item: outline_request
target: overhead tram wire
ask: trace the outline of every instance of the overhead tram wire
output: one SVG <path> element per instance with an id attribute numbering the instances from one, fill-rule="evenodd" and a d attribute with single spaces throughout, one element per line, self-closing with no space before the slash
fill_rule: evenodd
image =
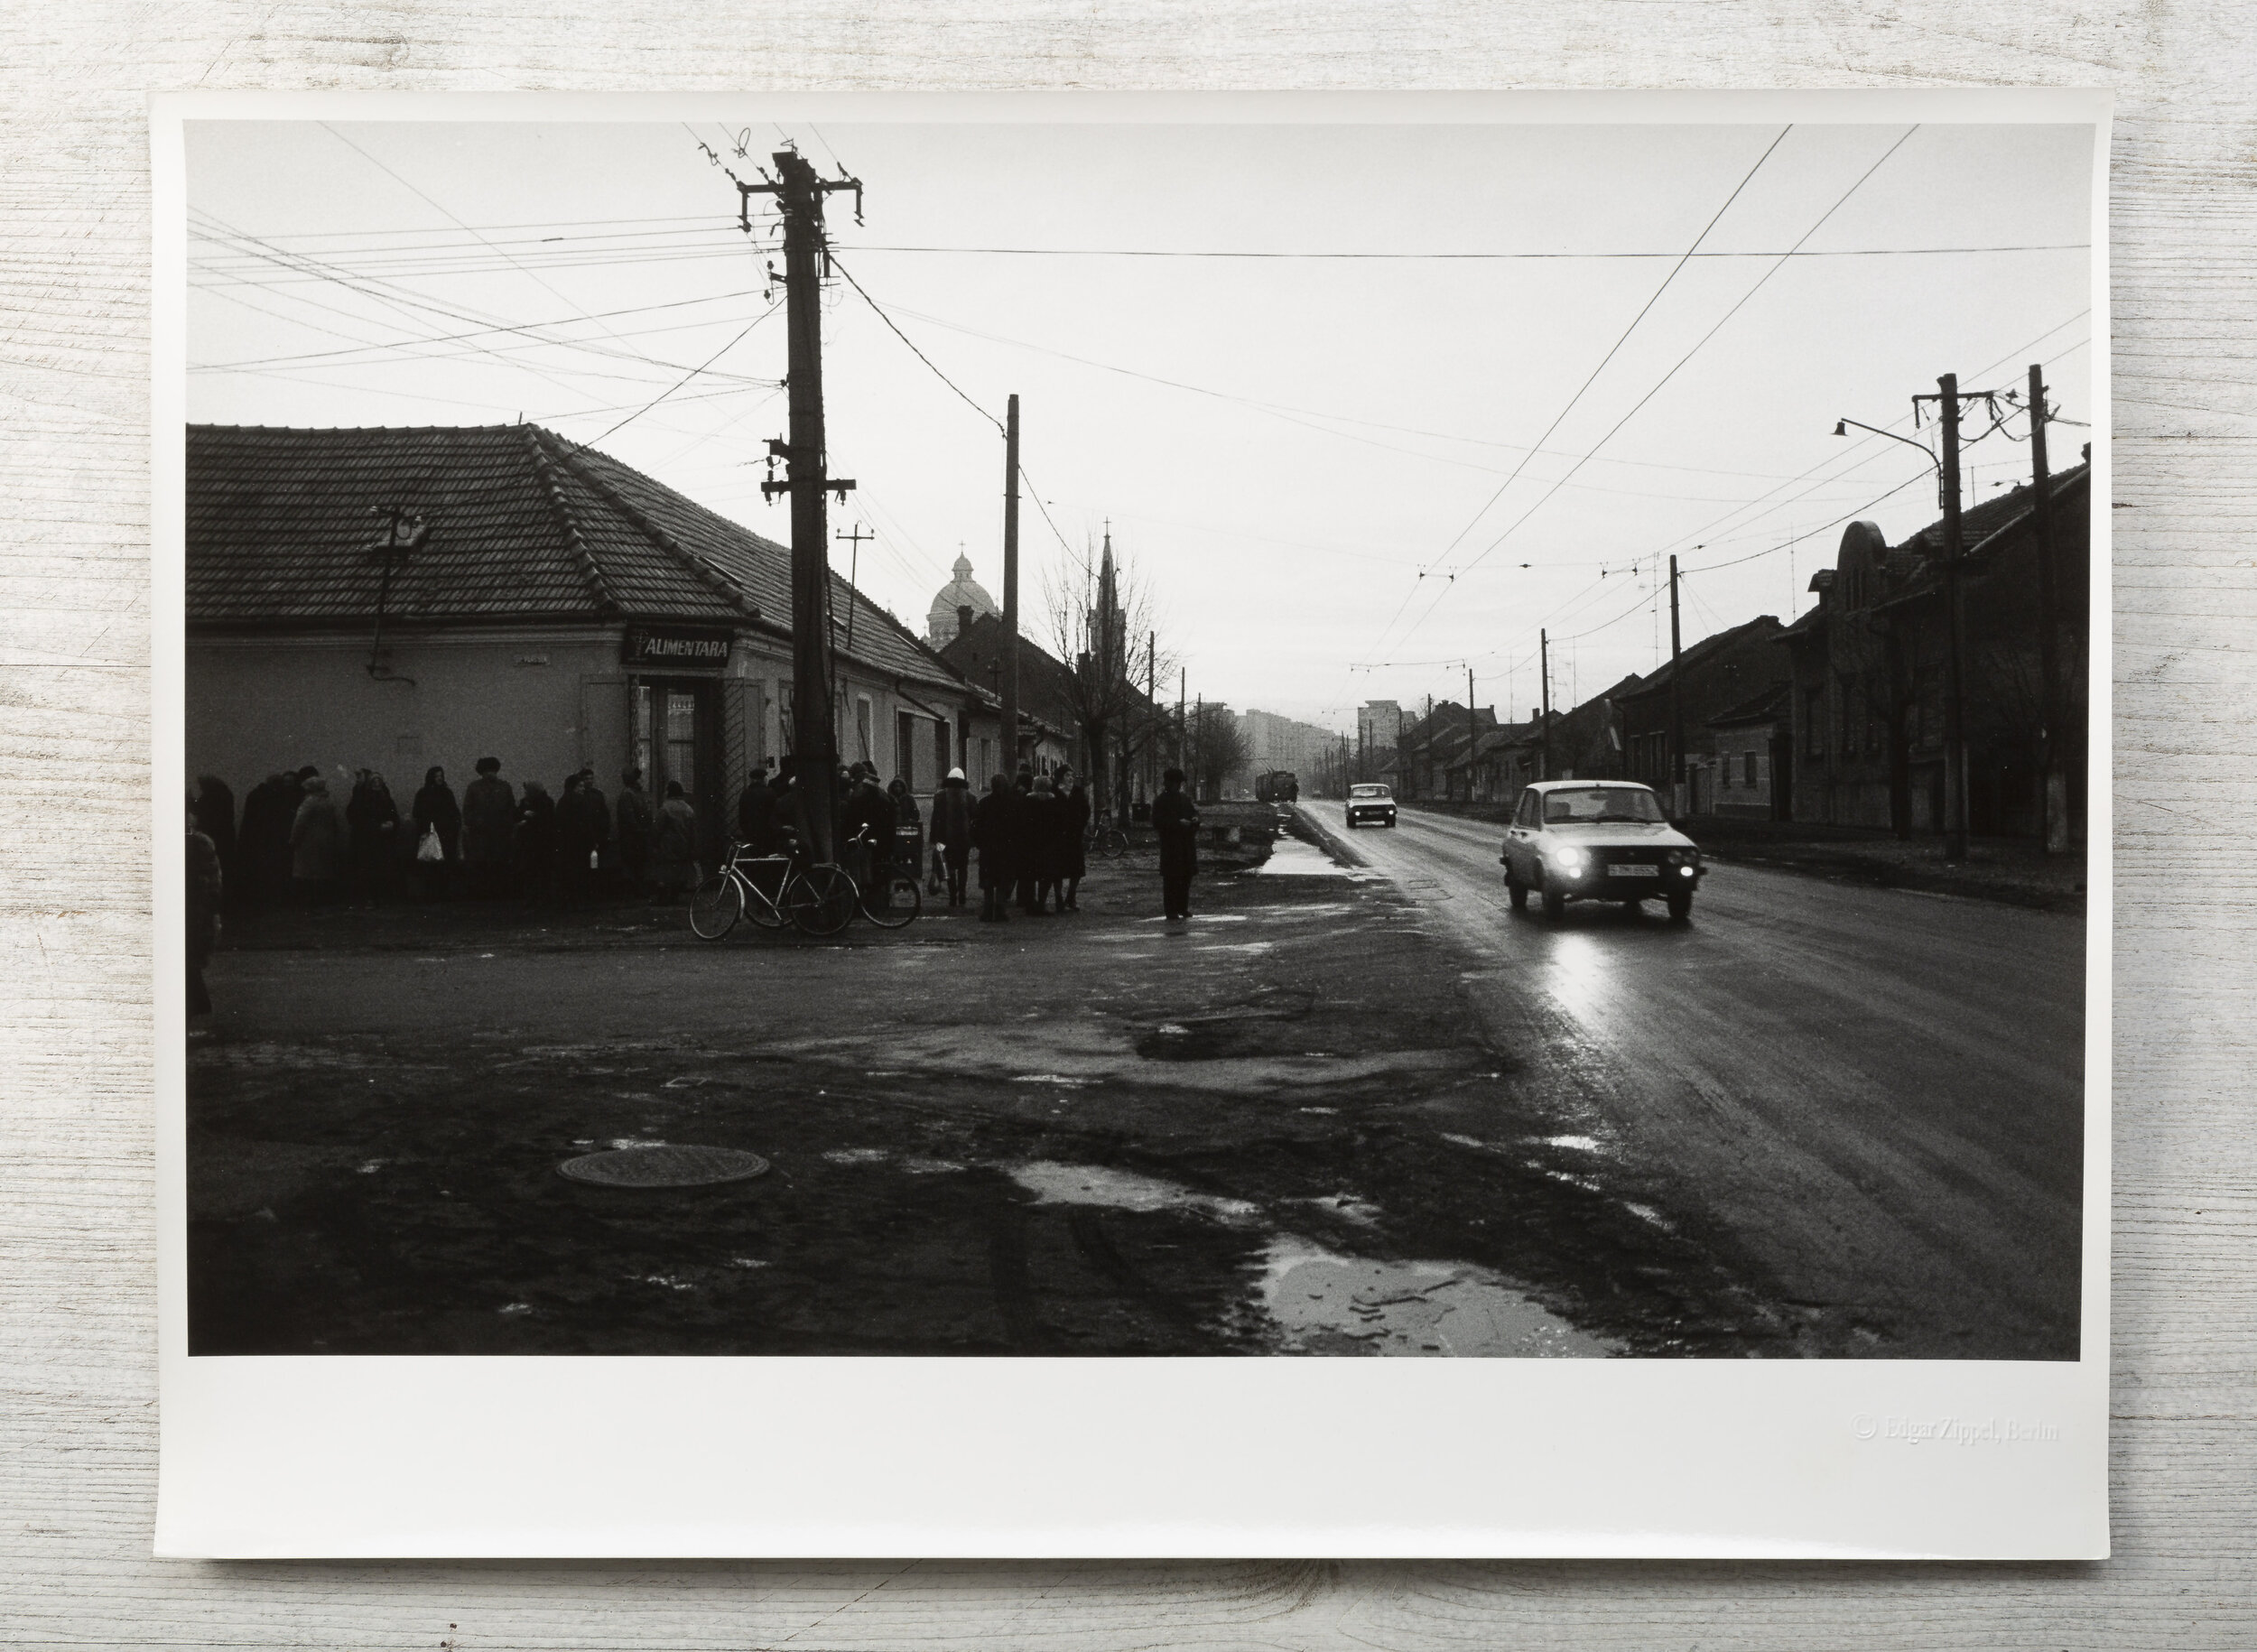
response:
<path id="1" fill-rule="evenodd" d="M 1624 428 L 1788 263 L 1788 255 L 1779 257 L 1710 329 L 1592 446 L 1594 453 Z M 1813 237 L 1919 128 L 1915 123 L 1849 186 L 1790 248 L 1790 254 Z M 1481 563 L 1547 503 L 1588 460 L 1579 460 L 1542 496 L 1459 571 L 1467 571 Z M 1414 621 L 1406 637 L 1415 633 L 1446 599 L 1454 584 L 1439 593 L 1435 601 Z"/>
<path id="2" fill-rule="evenodd" d="M 947 376 L 898 326 L 886 310 L 873 299 L 847 267 L 833 255 L 831 265 L 896 337 L 947 387 L 999 433 L 1004 432 L 1004 424 Z"/>
<path id="3" fill-rule="evenodd" d="M 1504 480 L 1444 548 L 1436 561 L 1446 558 L 1522 475 L 1531 459 L 1554 434 L 1669 288 L 1699 247 L 1794 127 L 1790 125 L 1782 127 L 1676 262 L 1626 328 Z M 1371 652 L 1383 652 L 1411 599 L 1408 594 Z M 1456 571 L 1450 571 L 1428 612 L 1440 604 L 1454 586 Z"/>

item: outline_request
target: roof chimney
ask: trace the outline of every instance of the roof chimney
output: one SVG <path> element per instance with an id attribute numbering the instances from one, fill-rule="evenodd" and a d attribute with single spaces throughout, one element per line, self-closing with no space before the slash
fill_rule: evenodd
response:
<path id="1" fill-rule="evenodd" d="M 974 611 L 971 604 L 959 604 L 956 609 L 956 615 L 958 625 L 958 635 L 961 636 L 970 630 L 972 623 Z"/>

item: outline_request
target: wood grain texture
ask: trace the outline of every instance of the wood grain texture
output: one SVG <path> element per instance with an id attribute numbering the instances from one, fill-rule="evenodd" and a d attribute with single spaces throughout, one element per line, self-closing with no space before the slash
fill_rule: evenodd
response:
<path id="1" fill-rule="evenodd" d="M 2257 633 L 2257 9 L 2213 0 L 1431 0 L 1361 8 L 1335 0 L 1124 5 L 1027 0 L 721 6 L 706 3 L 215 4 L 17 5 L 0 14 L 0 470 L 9 517 L 0 564 L 0 934 L 10 958 L 0 1223 L 0 1639 L 14 1644 L 290 1647 L 2238 1647 L 2257 1644 L 2252 1549 L 2257 1313 L 2250 1080 L 2257 883 L 2242 847 L 2257 787 L 2252 650 Z M 2114 160 L 2118 821 L 2114 1561 L 2104 1565 L 1333 1564 L 191 1564 L 148 1558 L 155 1467 L 153 1220 L 147 914 L 147 90 L 163 88 L 1165 87 L 1897 86 L 1918 84 L 2106 84 L 2120 95 Z"/>

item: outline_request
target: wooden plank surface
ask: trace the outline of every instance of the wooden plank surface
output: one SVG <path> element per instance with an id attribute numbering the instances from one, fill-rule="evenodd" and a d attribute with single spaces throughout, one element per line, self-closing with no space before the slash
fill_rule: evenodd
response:
<path id="1" fill-rule="evenodd" d="M 0 1194 L 0 1640 L 10 1644 L 293 1647 L 2243 1647 L 2257 1644 L 2252 1549 L 2257 1311 L 2251 1082 L 2257 893 L 2238 810 L 2257 800 L 2252 645 L 2257 639 L 2257 12 L 2244 0 L 1425 0 L 1384 6 L 1316 0 L 1098 6 L 1056 0 L 722 5 L 683 0 L 585 4 L 96 4 L 0 14 L 0 471 L 8 518 L 0 568 L 0 935 L 9 961 Z M 163 88 L 1164 87 L 1902 86 L 1925 83 L 2108 85 L 2120 96 L 2114 158 L 2118 1083 L 2115 1108 L 2114 1562 L 2098 1565 L 1347 1564 L 195 1564 L 148 1557 L 155 1468 L 153 1219 L 147 921 L 147 90 Z"/>

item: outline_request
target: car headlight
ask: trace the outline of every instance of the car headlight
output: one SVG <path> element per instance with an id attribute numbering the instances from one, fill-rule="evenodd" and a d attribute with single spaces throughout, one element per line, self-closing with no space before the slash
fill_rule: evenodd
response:
<path id="1" fill-rule="evenodd" d="M 1579 876 L 1584 869 L 1586 862 L 1586 856 L 1581 849 L 1571 847 L 1562 847 L 1552 851 L 1552 858 L 1563 872 L 1571 877 Z"/>

